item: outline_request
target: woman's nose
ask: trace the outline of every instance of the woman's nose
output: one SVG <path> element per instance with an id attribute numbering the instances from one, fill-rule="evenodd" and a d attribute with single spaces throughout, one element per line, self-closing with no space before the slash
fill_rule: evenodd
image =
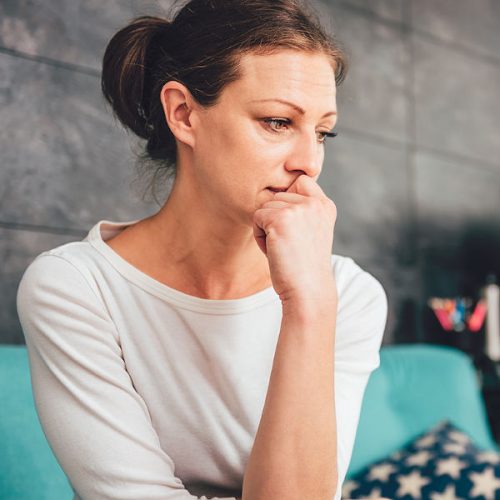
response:
<path id="1" fill-rule="evenodd" d="M 290 151 L 285 165 L 288 171 L 302 171 L 307 175 L 311 177 L 315 177 L 319 175 L 321 169 L 323 149 L 315 134 L 311 137 L 311 133 L 303 133 L 295 142 L 294 146 Z"/>

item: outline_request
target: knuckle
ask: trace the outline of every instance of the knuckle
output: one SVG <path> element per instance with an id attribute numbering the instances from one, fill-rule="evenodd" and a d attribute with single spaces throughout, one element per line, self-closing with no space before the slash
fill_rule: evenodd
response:
<path id="1" fill-rule="evenodd" d="M 331 199 L 327 198 L 325 201 L 325 203 L 330 212 L 336 214 L 337 210 L 337 208 L 335 204 Z"/>
<path id="2" fill-rule="evenodd" d="M 282 212 L 283 212 L 283 219 L 287 221 L 295 220 L 295 216 L 298 210 L 297 206 L 293 205 L 292 205 L 285 207 Z"/>
<path id="3" fill-rule="evenodd" d="M 321 211 L 325 208 L 324 207 L 323 201 L 318 198 L 313 198 L 311 197 L 308 201 L 309 204 L 313 210 L 317 211 Z"/>

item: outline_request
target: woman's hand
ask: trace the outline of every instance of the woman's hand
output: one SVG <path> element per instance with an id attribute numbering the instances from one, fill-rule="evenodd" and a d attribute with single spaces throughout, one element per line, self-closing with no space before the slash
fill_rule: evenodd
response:
<path id="1" fill-rule="evenodd" d="M 304 174 L 298 177 L 286 192 L 275 193 L 273 199 L 263 204 L 254 214 L 254 236 L 259 246 L 268 259 L 273 286 L 283 303 L 295 300 L 318 300 L 329 294 L 336 292 L 334 278 L 331 265 L 331 254 L 336 217 L 337 213 L 335 204 L 324 193 L 320 187 L 312 178 Z"/>

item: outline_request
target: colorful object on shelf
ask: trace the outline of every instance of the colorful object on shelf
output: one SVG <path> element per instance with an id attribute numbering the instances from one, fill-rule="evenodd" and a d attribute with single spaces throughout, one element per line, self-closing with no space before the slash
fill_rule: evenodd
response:
<path id="1" fill-rule="evenodd" d="M 430 297 L 427 304 L 432 308 L 440 324 L 444 330 L 449 331 L 461 332 L 467 329 L 472 332 L 477 332 L 481 330 L 487 313 L 487 303 L 485 299 L 480 299 L 473 308 L 474 301 L 470 298 L 466 297 L 446 298 Z"/>
<path id="2" fill-rule="evenodd" d="M 500 361 L 500 288 L 496 281 L 496 277 L 493 275 L 489 275 L 487 281 L 487 285 L 484 290 L 484 295 L 487 305 L 486 332 L 486 352 L 489 358 L 495 361 Z"/>
<path id="3" fill-rule="evenodd" d="M 469 319 L 469 329 L 472 331 L 479 331 L 483 324 L 486 316 L 487 310 L 487 303 L 483 299 L 478 302 L 474 311 Z"/>

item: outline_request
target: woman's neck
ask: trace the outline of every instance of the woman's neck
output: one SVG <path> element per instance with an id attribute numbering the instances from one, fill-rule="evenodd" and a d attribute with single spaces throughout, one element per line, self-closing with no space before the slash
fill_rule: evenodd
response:
<path id="1" fill-rule="evenodd" d="M 198 205 L 183 192 L 172 190 L 170 197 L 158 213 L 141 221 L 126 229 L 107 244 L 137 268 L 161 282 L 190 295 L 217 300 L 242 298 L 272 286 L 267 258 L 262 252 L 255 241 L 252 228 L 209 213 L 207 209 Z"/>

